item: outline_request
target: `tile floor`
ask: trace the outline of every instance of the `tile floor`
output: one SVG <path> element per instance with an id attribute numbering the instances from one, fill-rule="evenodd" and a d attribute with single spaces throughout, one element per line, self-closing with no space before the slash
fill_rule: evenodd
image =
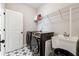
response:
<path id="1" fill-rule="evenodd" d="M 33 56 L 32 52 L 30 51 L 31 50 L 26 47 L 23 48 L 19 49 L 18 49 L 11 52 L 8 52 L 4 55 L 7 56 Z"/>

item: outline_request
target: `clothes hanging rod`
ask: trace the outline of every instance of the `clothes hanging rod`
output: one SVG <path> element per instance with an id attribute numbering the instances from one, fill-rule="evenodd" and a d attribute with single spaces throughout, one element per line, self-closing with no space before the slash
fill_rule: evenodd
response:
<path id="1" fill-rule="evenodd" d="M 57 15 L 60 15 L 60 12 L 61 12 L 61 14 L 67 13 L 66 12 L 70 12 L 70 8 L 72 8 L 72 11 L 76 10 L 76 9 L 78 9 L 79 7 L 65 7 L 65 8 L 60 9 L 56 11 L 47 15 L 49 18 L 50 16 L 57 16 Z M 61 11 L 59 12 L 59 11 Z M 57 13 L 58 12 L 58 13 Z M 55 14 L 56 13 L 56 14 Z"/>

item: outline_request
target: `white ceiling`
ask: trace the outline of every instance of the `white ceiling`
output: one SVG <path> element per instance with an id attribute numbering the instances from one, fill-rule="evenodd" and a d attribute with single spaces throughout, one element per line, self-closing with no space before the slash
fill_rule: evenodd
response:
<path id="1" fill-rule="evenodd" d="M 43 3 L 28 3 L 26 4 L 33 8 L 37 9 L 45 4 Z"/>

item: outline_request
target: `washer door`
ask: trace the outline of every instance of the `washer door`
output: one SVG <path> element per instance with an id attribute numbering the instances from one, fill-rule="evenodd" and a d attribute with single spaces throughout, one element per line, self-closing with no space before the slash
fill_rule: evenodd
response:
<path id="1" fill-rule="evenodd" d="M 38 38 L 33 37 L 31 41 L 31 50 L 34 54 L 38 54 L 40 49 L 39 46 L 40 46 L 40 42 Z"/>
<path id="2" fill-rule="evenodd" d="M 60 48 L 56 48 L 54 51 L 54 56 L 74 56 L 72 53 L 64 49 Z"/>

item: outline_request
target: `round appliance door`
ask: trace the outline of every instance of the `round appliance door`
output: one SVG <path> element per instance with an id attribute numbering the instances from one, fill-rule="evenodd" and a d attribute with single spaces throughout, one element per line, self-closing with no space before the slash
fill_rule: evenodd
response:
<path id="1" fill-rule="evenodd" d="M 32 37 L 31 43 L 30 47 L 31 45 L 31 50 L 34 54 L 38 54 L 40 49 L 39 46 L 40 46 L 40 42 L 38 38 Z"/>

